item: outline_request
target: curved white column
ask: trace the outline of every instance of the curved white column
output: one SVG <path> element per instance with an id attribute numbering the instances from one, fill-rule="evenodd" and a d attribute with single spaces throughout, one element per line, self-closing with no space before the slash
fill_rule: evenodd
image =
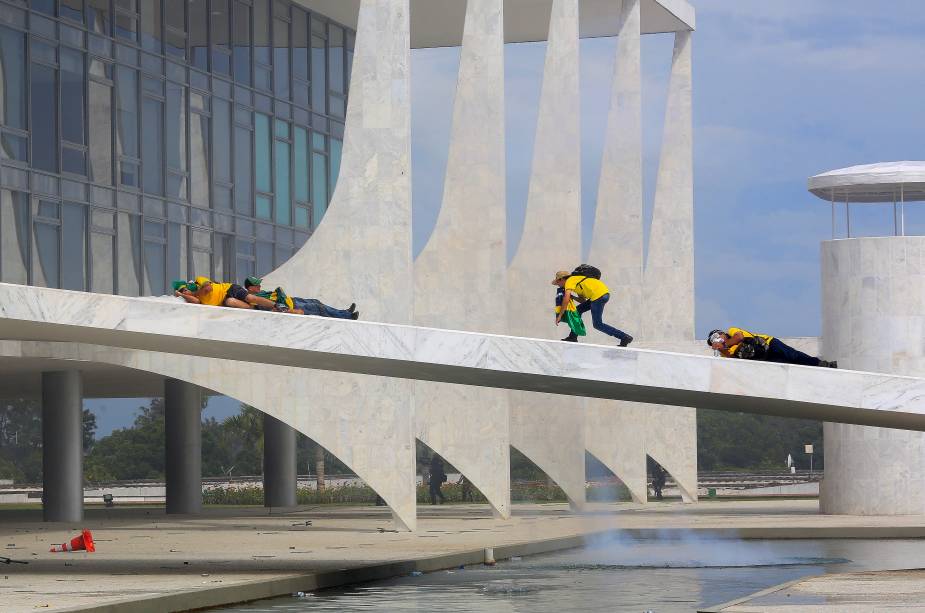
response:
<path id="1" fill-rule="evenodd" d="M 644 279 L 643 310 L 641 334 L 646 341 L 691 341 L 695 339 L 694 320 L 693 190 L 691 31 L 676 32 L 665 115 L 664 129 Z M 683 500 L 694 501 L 697 497 L 697 464 L 696 409 L 675 410 L 669 407 L 651 407 L 647 414 L 647 453 L 667 470 L 678 484 Z"/>
<path id="2" fill-rule="evenodd" d="M 408 286 L 411 277 L 410 50 L 410 12 L 408 0 L 363 0 L 360 9 L 340 176 L 328 212 L 304 247 L 263 282 L 267 287 L 282 286 L 292 295 L 314 297 L 342 307 L 356 301 L 363 319 L 402 324 L 412 323 L 412 302 Z M 299 410 L 299 424 L 284 420 L 323 445 L 366 479 L 392 509 L 398 523 L 412 530 L 415 526 L 414 451 L 412 383 L 351 375 L 308 371 L 278 371 L 260 369 L 254 374 L 264 385 L 297 394 L 280 394 L 291 410 Z M 253 406 L 279 417 L 265 401 Z M 216 389 L 241 399 L 241 389 Z"/>
<path id="3" fill-rule="evenodd" d="M 622 5 L 610 102 L 599 181 L 596 214 L 588 261 L 602 269 L 605 281 L 613 292 L 607 311 L 609 323 L 639 338 L 640 314 L 642 306 L 643 256 L 642 104 L 641 97 L 641 25 L 640 0 L 625 0 Z M 588 399 L 586 403 L 586 448 L 626 484 L 634 502 L 646 502 L 646 406 L 633 403 Z M 590 342 L 602 342 L 601 337 L 589 327 Z"/>
<path id="4" fill-rule="evenodd" d="M 555 271 L 573 266 L 580 258 L 581 235 L 580 136 L 579 47 L 579 0 L 552 0 L 549 33 L 524 227 L 517 252 L 508 269 L 508 330 L 511 335 L 556 339 L 569 333 L 566 325 L 556 328 L 552 309 L 555 288 L 549 284 Z M 573 506 L 581 506 L 585 500 L 584 428 L 583 400 L 513 391 L 509 393 L 511 416 L 511 445 L 526 455 L 563 489 Z"/>
<path id="5" fill-rule="evenodd" d="M 505 194 L 503 0 L 468 0 L 442 205 L 433 233 L 414 265 L 414 318 L 417 325 L 472 331 L 505 333 L 506 209 Z M 418 438 L 458 468 L 486 496 L 496 513 L 505 518 L 510 514 L 509 469 L 509 413 L 506 392 L 429 383 L 416 383 L 414 395 Z"/>
<path id="6" fill-rule="evenodd" d="M 925 278 L 922 274 L 922 255 L 925 251 L 925 237 L 910 236 L 825 241 L 822 245 L 823 356 L 839 361 L 838 367 L 913 376 L 925 376 L 925 350 L 922 340 L 925 328 Z M 833 423 L 824 423 L 825 474 L 820 493 L 820 510 L 829 514 L 872 515 L 922 514 L 925 510 L 925 433 Z"/>

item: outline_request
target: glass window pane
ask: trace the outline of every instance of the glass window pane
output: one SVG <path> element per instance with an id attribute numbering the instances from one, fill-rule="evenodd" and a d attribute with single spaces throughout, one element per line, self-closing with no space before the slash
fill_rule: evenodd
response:
<path id="1" fill-rule="evenodd" d="M 273 270 L 273 246 L 271 243 L 263 242 L 257 242 L 256 247 L 256 274 L 259 276 L 267 274 Z"/>
<path id="2" fill-rule="evenodd" d="M 45 65 L 33 64 L 31 80 L 31 112 L 33 117 L 45 119 L 41 121 L 36 121 L 32 127 L 32 164 L 35 168 L 54 172 L 58 170 L 57 158 L 58 140 L 57 136 L 55 70 Z"/>
<path id="3" fill-rule="evenodd" d="M 290 135 L 289 132 L 289 123 L 278 119 L 274 121 L 274 136 L 278 138 L 284 139 L 288 139 Z"/>
<path id="4" fill-rule="evenodd" d="M 270 29 L 269 4 L 268 0 L 254 0 L 253 6 L 254 14 L 254 52 L 256 61 L 269 66 L 271 61 L 270 54 Z"/>
<path id="5" fill-rule="evenodd" d="M 55 4 L 54 0 L 30 0 L 30 6 L 32 10 L 44 13 L 50 15 L 54 16 L 55 12 Z"/>
<path id="6" fill-rule="evenodd" d="M 212 54 L 212 71 L 218 73 L 226 75 L 230 74 L 230 17 L 228 0 L 212 0 L 210 14 Z"/>
<path id="7" fill-rule="evenodd" d="M 111 86 L 91 81 L 89 85 L 89 139 L 90 173 L 89 178 L 96 183 L 110 185 L 112 180 L 111 127 Z"/>
<path id="8" fill-rule="evenodd" d="M 60 226 L 39 222 L 34 222 L 33 251 L 33 284 L 39 286 L 58 288 L 60 284 Z"/>
<path id="9" fill-rule="evenodd" d="M 208 70 L 208 7 L 207 0 L 189 0 L 189 19 L 190 23 L 189 38 L 190 51 L 192 64 L 196 67 L 202 70 Z"/>
<path id="10" fill-rule="evenodd" d="M 251 39 L 250 34 L 251 18 L 250 14 L 251 10 L 249 6 L 240 2 L 234 2 L 234 29 L 233 50 L 234 78 L 240 84 L 251 85 L 251 51 L 250 47 Z"/>
<path id="11" fill-rule="evenodd" d="M 326 156 L 318 153 L 313 153 L 312 158 L 312 187 L 313 219 L 316 226 L 321 219 L 327 207 L 327 196 L 328 192 L 327 183 L 327 161 Z"/>
<path id="12" fill-rule="evenodd" d="M 4 133 L 0 135 L 0 158 L 4 159 L 28 162 L 28 138 L 7 133 Z"/>
<path id="13" fill-rule="evenodd" d="M 138 164 L 133 162 L 122 161 L 120 164 L 120 182 L 122 185 L 136 188 L 140 187 L 140 168 Z"/>
<path id="14" fill-rule="evenodd" d="M 157 243 L 150 241 L 145 241 L 144 246 L 144 295 L 151 295 L 158 296 L 166 293 L 166 245 L 162 243 Z"/>
<path id="15" fill-rule="evenodd" d="M 29 198 L 27 193 L 5 190 L 1 190 L 0 195 L 0 227 L 3 231 L 3 239 L 0 243 L 0 281 L 24 285 L 28 283 L 27 269 L 29 254 Z"/>
<path id="16" fill-rule="evenodd" d="M 186 91 L 184 87 L 168 81 L 167 88 L 167 112 L 166 121 L 167 131 L 166 135 L 167 155 L 167 163 L 169 168 L 186 172 Z"/>
<path id="17" fill-rule="evenodd" d="M 159 53 L 161 52 L 162 23 L 161 16 L 161 0 L 143 0 L 141 3 L 141 20 L 142 30 L 141 37 L 142 47 L 147 50 Z"/>
<path id="18" fill-rule="evenodd" d="M 86 232 L 87 219 L 86 206 L 75 203 L 64 203 L 62 207 L 62 224 L 66 231 L 62 236 L 62 268 L 61 285 L 62 289 L 86 291 L 87 273 Z"/>
<path id="19" fill-rule="evenodd" d="M 332 24 L 329 27 L 329 86 L 330 90 L 341 93 L 344 93 L 344 30 L 341 28 Z"/>
<path id="20" fill-rule="evenodd" d="M 0 123 L 7 126 L 26 130 L 26 120 L 25 43 L 24 34 L 0 26 L 0 78 Z"/>
<path id="21" fill-rule="evenodd" d="M 62 138 L 72 143 L 85 144 L 84 129 L 84 112 L 85 108 L 84 91 L 85 72 L 84 65 L 84 54 L 62 47 L 60 52 L 61 70 L 61 102 Z"/>
<path id="22" fill-rule="evenodd" d="M 137 19 L 125 13 L 117 12 L 115 20 L 115 33 L 116 37 L 125 39 L 131 41 L 137 41 L 138 35 L 137 31 L 138 27 Z"/>
<path id="23" fill-rule="evenodd" d="M 137 296 L 140 292 L 140 280 L 139 275 L 141 260 L 141 218 L 137 216 L 119 212 L 118 217 L 118 291 L 120 295 Z"/>
<path id="24" fill-rule="evenodd" d="M 252 177 L 253 173 L 251 131 L 241 127 L 235 127 L 235 210 L 239 213 L 247 215 L 253 215 L 253 192 Z"/>
<path id="25" fill-rule="evenodd" d="M 143 120 L 142 124 L 143 130 L 143 189 L 146 193 L 163 195 L 163 158 L 162 154 L 163 144 L 163 104 L 158 100 L 145 98 L 143 102 Z"/>
<path id="26" fill-rule="evenodd" d="M 186 0 L 166 0 L 166 5 L 165 9 L 166 17 L 166 25 L 179 31 L 186 32 L 186 27 L 185 10 Z"/>
<path id="27" fill-rule="evenodd" d="M 306 208 L 296 206 L 294 213 L 294 225 L 297 227 L 308 228 L 310 220 L 309 212 Z"/>
<path id="28" fill-rule="evenodd" d="M 275 187 L 276 209 L 276 222 L 280 224 L 287 225 L 291 224 L 291 213 L 290 178 L 290 152 L 288 143 L 280 141 L 275 141 Z"/>
<path id="29" fill-rule="evenodd" d="M 62 172 L 77 174 L 82 176 L 86 176 L 86 159 L 85 152 L 67 147 L 62 147 Z"/>
<path id="30" fill-rule="evenodd" d="M 187 268 L 187 226 L 171 222 L 168 226 L 167 267 L 167 280 L 180 279 L 190 279 Z"/>
<path id="31" fill-rule="evenodd" d="M 232 182 L 231 169 L 231 145 L 230 141 L 231 127 L 231 109 L 230 102 L 215 98 L 213 102 L 213 153 L 215 161 L 214 173 L 217 181 Z"/>
<path id="32" fill-rule="evenodd" d="M 289 98 L 290 87 L 289 48 L 289 22 L 278 19 L 275 19 L 273 32 L 274 42 L 274 90 L 277 97 L 285 99 Z"/>
<path id="33" fill-rule="evenodd" d="M 340 170 L 343 142 L 337 139 L 331 138 L 330 141 L 331 150 L 330 155 L 330 177 L 329 181 L 330 189 L 330 195 L 333 196 L 337 182 Z"/>
<path id="34" fill-rule="evenodd" d="M 115 236 L 111 234 L 105 234 L 93 232 L 90 236 L 90 258 L 91 266 L 90 291 L 110 294 L 114 292 L 114 284 L 115 272 L 114 268 L 115 260 Z"/>
<path id="35" fill-rule="evenodd" d="M 93 32 L 105 35 L 109 35 L 110 31 L 110 11 L 109 0 L 86 0 L 87 27 Z"/>
<path id="36" fill-rule="evenodd" d="M 308 27 L 307 14 L 299 9 L 293 8 L 292 35 L 292 57 L 293 75 L 298 78 L 306 81 L 309 79 L 308 64 Z"/>
<path id="37" fill-rule="evenodd" d="M 309 202 L 308 184 L 309 162 L 308 141 L 306 128 L 296 126 L 294 130 L 294 182 L 295 200 L 301 202 Z"/>
<path id="38" fill-rule="evenodd" d="M 210 151 L 209 147 L 210 137 L 210 120 L 208 116 L 194 113 L 191 117 L 191 172 L 192 204 L 204 207 L 209 207 L 210 167 Z"/>
<path id="39" fill-rule="evenodd" d="M 271 163 L 270 150 L 270 117 L 256 112 L 255 119 L 256 187 L 257 191 L 268 192 L 272 191 L 271 182 L 271 174 L 270 167 Z"/>
<path id="40" fill-rule="evenodd" d="M 327 90 L 326 79 L 326 69 L 327 63 L 325 45 L 325 40 L 316 36 L 312 36 L 312 72 L 311 76 L 312 84 L 312 106 L 317 112 L 324 113 L 326 109 Z"/>
<path id="41" fill-rule="evenodd" d="M 256 198 L 256 210 L 255 217 L 262 219 L 271 219 L 272 211 L 272 200 L 269 196 L 258 195 Z"/>
<path id="42" fill-rule="evenodd" d="M 139 158 L 138 143 L 138 128 L 137 71 L 119 65 L 116 69 L 117 138 L 116 143 L 117 154 Z"/>
<path id="43" fill-rule="evenodd" d="M 211 275 L 212 267 L 212 257 L 210 252 L 194 250 L 192 254 L 192 274 L 187 276 L 206 276 Z"/>

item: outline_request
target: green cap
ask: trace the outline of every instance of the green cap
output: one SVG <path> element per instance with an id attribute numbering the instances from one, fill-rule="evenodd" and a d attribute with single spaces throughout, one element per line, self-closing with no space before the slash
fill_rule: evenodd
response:
<path id="1" fill-rule="evenodd" d="M 262 283 L 262 279 L 254 276 L 250 276 L 245 279 L 244 285 L 245 287 L 252 286 L 260 286 Z"/>
<path id="2" fill-rule="evenodd" d="M 195 292 L 199 290 L 200 286 L 196 283 L 192 281 L 187 281 L 177 280 L 172 282 L 172 286 L 175 291 L 177 291 L 185 289 L 191 292 Z"/>

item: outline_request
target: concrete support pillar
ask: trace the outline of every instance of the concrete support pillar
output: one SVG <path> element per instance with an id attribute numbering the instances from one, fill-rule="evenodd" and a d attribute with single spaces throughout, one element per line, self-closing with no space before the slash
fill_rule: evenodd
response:
<path id="1" fill-rule="evenodd" d="M 297 476 L 296 453 L 296 447 L 297 435 L 296 430 L 270 415 L 265 414 L 263 419 L 264 437 L 264 452 L 263 473 L 264 507 L 290 507 L 296 505 Z"/>
<path id="2" fill-rule="evenodd" d="M 415 325 L 502 334 L 507 332 L 506 317 L 495 308 L 507 302 L 506 209 L 504 67 L 504 0 L 467 0 L 466 13 L 442 204 L 435 228 L 414 265 L 414 313 Z M 476 387 L 416 382 L 414 390 L 417 437 L 457 468 L 485 495 L 498 517 L 510 516 L 510 462 L 509 409 L 507 391 Z M 492 296 L 491 304 L 485 301 L 485 295 Z"/>
<path id="3" fill-rule="evenodd" d="M 77 522 L 83 520 L 83 475 L 82 464 L 83 452 L 82 429 L 82 381 L 79 371 L 55 371 L 42 373 L 43 496 L 43 520 L 50 522 Z"/>
<path id="4" fill-rule="evenodd" d="M 197 514 L 201 512 L 202 505 L 201 450 L 201 392 L 199 386 L 173 379 L 166 379 L 164 385 L 166 469 L 166 513 L 171 514 Z"/>
<path id="5" fill-rule="evenodd" d="M 925 376 L 925 350 L 922 340 L 925 323 L 925 278 L 922 274 L 921 254 L 925 251 L 925 236 L 862 238 L 822 242 L 822 305 L 823 321 L 822 354 L 826 359 L 839 361 L 839 368 L 919 377 Z M 865 515 L 919 515 L 925 512 L 925 433 L 845 424 L 824 423 L 825 474 L 820 490 L 820 512 L 828 514 Z M 902 389 L 895 393 L 913 405 L 919 400 L 912 394 L 903 396 Z"/>
<path id="6" fill-rule="evenodd" d="M 554 0 L 551 8 L 549 33 L 524 227 L 518 250 L 508 269 L 508 292 L 514 299 L 507 302 L 509 334 L 519 336 L 558 339 L 569 333 L 565 325 L 556 328 L 550 311 L 535 305 L 550 305 L 555 290 L 549 283 L 555 271 L 577 264 L 581 253 L 580 221 L 581 216 L 580 116 L 576 111 L 580 106 L 579 75 L 579 0 Z M 562 488 L 575 508 L 585 503 L 584 400 L 552 395 L 510 391 L 511 445 L 528 457 Z"/>

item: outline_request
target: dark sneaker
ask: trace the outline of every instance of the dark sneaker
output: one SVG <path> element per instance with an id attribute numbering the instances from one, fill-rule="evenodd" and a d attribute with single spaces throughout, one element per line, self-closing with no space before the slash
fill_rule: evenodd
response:
<path id="1" fill-rule="evenodd" d="M 578 337 L 574 335 L 570 335 L 560 340 L 566 342 L 578 342 Z"/>
<path id="2" fill-rule="evenodd" d="M 632 343 L 634 339 L 632 336 L 628 335 L 623 339 L 622 339 L 619 345 L 619 347 L 626 347 L 631 343 Z"/>
<path id="3" fill-rule="evenodd" d="M 829 368 L 833 368 L 837 369 L 838 368 L 837 361 L 826 361 L 823 365 Z"/>
<path id="4" fill-rule="evenodd" d="M 352 303 L 348 308 L 347 310 L 352 313 L 354 313 L 356 310 L 356 303 Z"/>
<path id="5" fill-rule="evenodd" d="M 354 320 L 358 320 L 359 316 L 359 312 L 354 311 L 351 316 L 351 319 Z"/>

